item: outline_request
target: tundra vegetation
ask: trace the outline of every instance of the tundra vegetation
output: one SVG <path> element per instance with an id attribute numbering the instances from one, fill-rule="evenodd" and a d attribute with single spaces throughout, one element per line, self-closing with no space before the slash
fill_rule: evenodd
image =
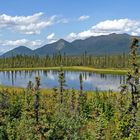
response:
<path id="1" fill-rule="evenodd" d="M 66 89 L 67 83 L 65 80 L 65 74 L 61 65 L 58 78 L 59 83 L 59 87 L 56 87 L 50 90 L 44 90 L 40 89 L 41 80 L 40 77 L 35 77 L 35 82 L 29 81 L 26 89 L 0 87 L 0 139 L 3 140 L 140 140 L 140 91 L 137 55 L 137 49 L 139 46 L 139 39 L 133 39 L 131 47 L 131 51 L 129 56 L 123 55 L 123 61 L 118 61 L 120 56 L 114 56 L 110 56 L 110 59 L 106 58 L 108 60 L 101 59 L 102 56 L 97 58 L 98 61 L 85 61 L 86 58 L 90 60 L 90 56 L 82 56 L 77 58 L 73 57 L 62 57 L 61 60 L 59 54 L 57 59 L 53 59 L 54 56 L 52 57 L 41 58 L 39 59 L 35 57 L 24 57 L 20 56 L 14 57 L 15 61 L 9 58 L 1 59 L 1 67 L 9 67 L 7 64 L 11 61 L 11 67 L 15 67 L 17 61 L 17 65 L 25 67 L 25 64 L 28 68 L 32 64 L 33 67 L 38 65 L 38 64 L 46 66 L 51 65 L 51 63 L 46 63 L 52 60 L 53 64 L 60 65 L 66 63 L 72 64 L 81 61 L 83 65 L 89 65 L 86 63 L 94 64 L 94 62 L 101 62 L 104 60 L 104 64 L 98 66 L 98 63 L 94 66 L 99 67 L 108 67 L 107 64 L 112 68 L 114 64 L 117 68 L 120 65 L 126 67 L 128 66 L 128 58 L 130 58 L 129 64 L 131 69 L 128 73 L 127 79 L 127 83 L 120 86 L 120 92 L 106 91 L 102 92 L 97 90 L 92 92 L 83 91 L 83 78 L 81 74 L 79 76 L 79 90 L 71 89 Z M 23 60 L 25 61 L 20 61 L 16 58 L 18 58 Z M 66 61 L 62 59 L 68 59 Z M 116 63 L 112 63 L 116 60 Z M 76 58 L 76 62 L 74 61 Z"/>

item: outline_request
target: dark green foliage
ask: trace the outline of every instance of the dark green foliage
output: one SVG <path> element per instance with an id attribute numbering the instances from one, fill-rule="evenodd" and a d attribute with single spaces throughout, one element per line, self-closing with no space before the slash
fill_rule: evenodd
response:
<path id="1" fill-rule="evenodd" d="M 80 87 L 79 93 L 78 102 L 77 110 L 80 114 L 82 110 L 83 111 L 84 106 L 86 103 L 85 97 L 86 95 L 87 94 L 83 93 L 83 79 L 82 74 L 79 75 Z"/>
<path id="2" fill-rule="evenodd" d="M 31 56 L 23 55 L 25 56 L 19 55 L 8 58 L 0 58 L 0 68 L 26 68 L 45 67 L 53 67 L 57 66 L 58 67 L 62 65 L 65 66 L 88 66 L 96 68 L 128 68 L 129 66 L 129 60 L 128 62 L 129 56 L 124 54 L 124 53 L 121 55 L 109 55 L 97 56 L 86 54 L 84 53 L 83 55 L 75 56 L 69 56 L 64 53 L 65 54 L 53 54 L 53 56 L 40 57 L 38 56 Z"/>
<path id="3" fill-rule="evenodd" d="M 59 76 L 59 86 L 60 90 L 59 88 L 60 96 L 60 100 L 61 104 L 63 101 L 63 97 L 64 87 L 66 86 L 65 81 L 66 83 L 65 78 L 65 74 L 62 68 L 62 66 L 60 67 Z"/>
<path id="4" fill-rule="evenodd" d="M 122 90 L 121 91 L 122 96 L 127 96 L 128 96 L 128 92 L 127 88 L 129 85 L 131 90 L 130 95 L 131 95 L 129 101 L 130 99 L 127 109 L 125 103 L 121 104 L 121 106 L 120 110 L 123 111 L 124 111 L 121 115 L 119 127 L 119 130 L 121 134 L 121 138 L 126 138 L 130 137 L 133 140 L 138 140 L 138 138 L 137 136 L 139 132 L 139 119 L 138 115 L 139 111 L 138 108 L 140 101 L 139 103 L 140 95 L 139 97 L 140 92 L 138 88 L 140 86 L 139 83 L 139 73 L 137 61 L 137 48 L 139 47 L 138 42 L 139 44 L 139 40 L 135 38 L 134 38 L 132 42 L 130 56 L 131 70 L 132 71 L 128 72 L 127 85 L 122 86 Z M 126 93 L 124 95 L 122 93 Z"/>
<path id="5" fill-rule="evenodd" d="M 39 93 L 40 79 L 41 78 L 37 77 L 35 79 L 36 82 L 35 87 L 35 100 L 34 107 L 36 122 L 38 125 L 39 121 L 39 103 L 40 105 L 39 100 L 40 100 L 39 97 L 40 96 Z"/>
<path id="6" fill-rule="evenodd" d="M 74 92 L 77 92 L 73 89 L 72 88 L 71 99 L 71 108 L 72 112 L 73 112 L 77 111 L 75 110 L 76 108 L 76 93 Z"/>

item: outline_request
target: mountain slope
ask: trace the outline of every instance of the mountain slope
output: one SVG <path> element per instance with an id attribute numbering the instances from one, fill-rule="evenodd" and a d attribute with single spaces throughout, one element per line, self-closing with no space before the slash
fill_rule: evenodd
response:
<path id="1" fill-rule="evenodd" d="M 104 35 L 95 37 L 91 37 L 84 40 L 76 40 L 72 42 L 72 44 L 75 48 L 79 48 L 79 52 L 82 53 L 84 52 L 82 51 L 85 51 L 89 54 L 95 54 L 99 55 L 106 54 L 119 54 L 124 52 L 128 53 L 131 40 L 131 36 L 127 34 L 111 34 L 109 35 Z"/>
<path id="2" fill-rule="evenodd" d="M 58 53 L 65 53 L 68 55 L 80 55 L 84 53 L 85 51 L 89 54 L 99 55 L 112 54 L 118 54 L 127 53 L 129 52 L 129 48 L 131 41 L 132 36 L 131 36 L 127 34 L 117 34 L 113 33 L 115 34 L 96 36 L 97 37 L 93 36 L 88 38 L 84 40 L 76 40 L 70 43 L 62 39 L 58 40 L 58 41 L 51 44 L 44 45 L 44 46 L 34 50 L 32 50 L 26 47 L 22 46 L 19 47 L 12 50 L 8 52 L 1 56 L 3 56 L 8 57 L 14 55 L 20 54 L 21 55 L 32 55 L 36 54 L 40 56 L 51 55 Z"/>
<path id="3" fill-rule="evenodd" d="M 9 57 L 19 55 L 33 55 L 33 51 L 30 49 L 24 46 L 20 46 L 18 47 L 3 54 L 2 57 Z"/>
<path id="4" fill-rule="evenodd" d="M 47 55 L 51 55 L 55 53 L 59 53 L 60 52 L 61 53 L 74 54 L 73 48 L 72 44 L 62 39 L 58 40 L 57 42 L 50 44 L 45 45 L 42 47 L 35 50 L 34 49 L 34 53 L 42 56 Z"/>
<path id="5" fill-rule="evenodd" d="M 70 43 L 62 39 L 54 43 L 46 45 L 40 48 L 35 50 L 34 53 L 38 54 L 39 55 L 47 55 L 45 54 L 51 55 L 55 53 L 61 52 L 59 53 L 64 53 L 64 52 L 69 55 L 77 55 L 82 54 L 86 51 L 89 54 L 99 55 L 110 54 L 119 54 L 124 52 L 127 53 L 129 52 L 129 48 L 131 40 L 131 36 L 127 34 L 111 34 L 109 35 L 104 35 L 95 37 L 91 37 L 84 40 L 76 40 Z"/>

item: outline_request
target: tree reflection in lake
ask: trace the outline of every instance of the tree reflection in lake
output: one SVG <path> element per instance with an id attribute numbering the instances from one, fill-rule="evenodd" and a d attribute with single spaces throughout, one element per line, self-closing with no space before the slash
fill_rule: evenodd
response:
<path id="1" fill-rule="evenodd" d="M 65 71 L 65 75 L 67 86 L 68 88 L 72 88 L 79 89 L 79 74 L 81 73 L 83 77 L 83 80 L 84 90 L 96 90 L 97 88 L 100 90 L 110 90 L 108 89 L 114 90 L 116 91 L 120 85 L 125 83 L 126 76 L 125 75 L 121 75 L 103 74 L 99 74 L 91 72 L 87 72 L 71 71 Z M 4 85 L 20 87 L 26 87 L 29 80 L 30 81 L 34 81 L 34 77 L 39 76 L 41 77 L 41 87 L 44 88 L 51 88 L 57 86 L 58 86 L 58 71 L 54 70 L 42 71 L 44 70 L 36 70 L 32 71 L 6 71 L 0 72 L 0 84 Z"/>

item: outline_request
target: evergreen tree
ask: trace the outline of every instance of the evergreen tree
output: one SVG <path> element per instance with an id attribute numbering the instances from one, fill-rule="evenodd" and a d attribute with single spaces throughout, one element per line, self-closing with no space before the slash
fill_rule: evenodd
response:
<path id="1" fill-rule="evenodd" d="M 128 108 L 126 112 L 125 110 L 123 106 L 122 109 L 124 109 L 122 112 L 123 112 L 121 121 L 120 122 L 122 134 L 123 134 L 122 137 L 129 137 L 133 140 L 137 140 L 138 138 L 138 132 L 139 132 L 137 124 L 138 124 L 137 119 L 138 121 L 138 117 L 137 115 L 138 111 L 139 97 L 140 92 L 139 89 L 139 76 L 137 60 L 137 48 L 139 47 L 138 42 L 139 44 L 139 40 L 135 38 L 134 38 L 131 45 L 130 60 L 131 66 L 131 70 L 132 71 L 128 72 L 127 81 L 128 86 L 132 87 L 131 88 L 131 100 Z M 121 91 L 121 93 L 127 93 L 127 97 L 128 96 L 127 89 L 127 85 L 124 85 Z M 128 101 L 130 100 L 128 99 L 127 99 Z"/>
<path id="2" fill-rule="evenodd" d="M 66 86 L 65 81 L 66 83 L 65 78 L 65 74 L 63 70 L 62 66 L 60 67 L 59 76 L 59 86 L 60 90 L 59 88 L 60 96 L 60 100 L 61 104 L 63 101 L 63 97 L 64 87 Z"/>
<path id="3" fill-rule="evenodd" d="M 39 93 L 40 79 L 41 78 L 37 77 L 35 79 L 36 84 L 35 87 L 35 97 L 34 110 L 35 112 L 36 124 L 40 123 L 39 122 L 39 95 L 40 97 Z"/>

